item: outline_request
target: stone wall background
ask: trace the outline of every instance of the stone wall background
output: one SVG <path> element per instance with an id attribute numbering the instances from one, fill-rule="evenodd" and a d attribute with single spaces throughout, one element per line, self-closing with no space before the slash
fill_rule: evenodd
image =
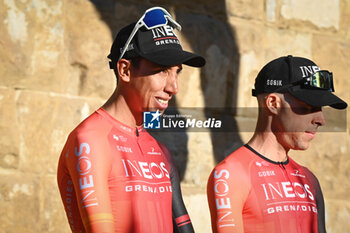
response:
<path id="1" fill-rule="evenodd" d="M 311 58 L 322 68 L 332 70 L 335 76 L 336 93 L 349 103 L 350 99 L 348 70 L 350 66 L 350 0 L 264 0 L 217 0 L 177 0 L 128 0 L 0 0 L 0 206 L 0 232 L 70 232 L 56 185 L 56 168 L 59 154 L 69 132 L 108 98 L 116 85 L 113 73 L 108 67 L 107 55 L 113 39 L 120 27 L 138 19 L 146 8 L 156 5 L 164 6 L 172 13 L 184 28 L 180 37 L 184 48 L 201 54 L 207 58 L 207 64 L 202 70 L 186 67 L 180 78 L 180 92 L 173 104 L 179 108 L 186 107 L 256 107 L 255 99 L 250 95 L 255 77 L 261 67 L 273 58 L 289 54 Z M 228 133 L 217 133 L 207 132 L 195 133 L 159 134 L 155 135 L 167 145 L 173 153 L 180 172 L 184 197 L 196 232 L 210 232 L 210 220 L 205 191 L 207 178 L 215 164 L 236 148 L 248 140 L 252 133 L 246 131 L 246 126 L 255 124 L 255 111 L 241 113 L 237 111 L 235 117 L 227 117 L 237 131 Z M 340 132 L 323 132 L 318 134 L 308 151 L 291 153 L 294 159 L 310 168 L 319 179 L 325 195 L 327 228 L 328 232 L 350 232 L 350 149 L 349 124 Z M 340 122 L 349 121 L 336 116 L 331 121 Z M 336 131 L 332 127 L 328 131 Z"/>

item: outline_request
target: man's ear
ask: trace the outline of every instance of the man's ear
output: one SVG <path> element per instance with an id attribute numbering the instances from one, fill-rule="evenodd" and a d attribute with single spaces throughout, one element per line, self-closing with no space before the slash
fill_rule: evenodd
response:
<path id="1" fill-rule="evenodd" d="M 266 95 L 265 99 L 265 103 L 266 107 L 270 113 L 277 115 L 279 113 L 282 106 L 282 98 L 281 94 L 275 93 L 271 93 L 267 95 Z"/>
<path id="2" fill-rule="evenodd" d="M 131 62 L 128 60 L 124 59 L 120 59 L 117 63 L 117 69 L 119 78 L 124 82 L 130 82 L 130 76 Z"/>

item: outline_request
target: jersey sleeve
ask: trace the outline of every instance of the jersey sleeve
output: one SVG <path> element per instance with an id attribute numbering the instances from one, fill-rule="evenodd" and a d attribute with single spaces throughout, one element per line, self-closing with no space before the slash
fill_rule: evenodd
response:
<path id="1" fill-rule="evenodd" d="M 178 173 L 174 162 L 168 149 L 163 145 L 159 143 L 159 144 L 166 156 L 167 160 L 169 163 L 171 168 L 170 171 L 170 175 L 172 190 L 172 205 L 173 223 L 174 233 L 194 233 L 194 230 L 189 216 L 183 201 L 180 184 L 180 181 Z"/>
<path id="2" fill-rule="evenodd" d="M 210 210 L 212 229 L 214 233 L 244 233 L 242 212 L 245 201 L 249 192 L 249 181 L 242 168 L 239 164 L 232 164 L 225 161 L 216 166 L 210 175 L 208 180 L 207 191 L 208 201 Z"/>
<path id="3" fill-rule="evenodd" d="M 317 208 L 317 221 L 318 233 L 326 233 L 325 218 L 325 209 L 324 198 L 322 192 L 321 187 L 317 178 L 309 169 L 305 168 L 308 173 L 309 173 L 309 177 L 311 177 L 311 182 L 315 189 L 315 196 Z"/>
<path id="4" fill-rule="evenodd" d="M 114 223 L 108 187 L 108 175 L 111 168 L 111 160 L 109 154 L 109 147 L 104 140 L 99 139 L 106 138 L 96 132 L 75 135 L 71 135 L 68 140 L 67 145 L 64 152 L 66 165 L 73 184 L 79 213 L 72 213 L 80 216 L 83 222 L 86 232 L 114 232 Z"/>

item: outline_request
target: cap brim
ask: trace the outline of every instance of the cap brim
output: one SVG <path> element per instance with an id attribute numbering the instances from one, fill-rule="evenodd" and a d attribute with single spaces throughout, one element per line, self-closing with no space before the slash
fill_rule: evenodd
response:
<path id="1" fill-rule="evenodd" d="M 176 49 L 168 49 L 166 50 L 158 51 L 150 53 L 144 54 L 140 54 L 140 56 L 145 58 L 150 61 L 163 66 L 175 66 L 173 65 L 183 64 L 194 67 L 200 67 L 204 66 L 206 62 L 204 58 L 198 55 L 189 52 L 183 51 Z"/>
<path id="2" fill-rule="evenodd" d="M 324 90 L 304 89 L 296 87 L 292 87 L 294 88 L 288 88 L 288 92 L 295 97 L 300 100 L 312 106 L 319 107 L 326 106 L 330 106 L 337 109 L 344 109 L 347 107 L 347 103 L 335 95 L 328 91 Z"/>

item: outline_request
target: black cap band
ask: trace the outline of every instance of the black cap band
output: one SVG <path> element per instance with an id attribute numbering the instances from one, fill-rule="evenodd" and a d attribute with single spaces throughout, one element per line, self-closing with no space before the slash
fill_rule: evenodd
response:
<path id="1" fill-rule="evenodd" d="M 262 93 L 272 93 L 276 92 L 280 93 L 287 92 L 289 93 L 298 99 L 310 105 L 319 107 L 324 106 L 330 106 L 339 109 L 343 109 L 347 107 L 346 103 L 331 92 L 327 90 L 303 88 L 302 84 L 294 85 L 294 84 L 320 70 L 320 68 L 312 61 L 308 59 L 300 57 L 294 57 L 289 55 L 287 56 L 281 57 L 274 60 L 265 65 L 258 74 L 255 80 L 255 89 L 252 90 L 252 95 L 256 96 Z"/>

